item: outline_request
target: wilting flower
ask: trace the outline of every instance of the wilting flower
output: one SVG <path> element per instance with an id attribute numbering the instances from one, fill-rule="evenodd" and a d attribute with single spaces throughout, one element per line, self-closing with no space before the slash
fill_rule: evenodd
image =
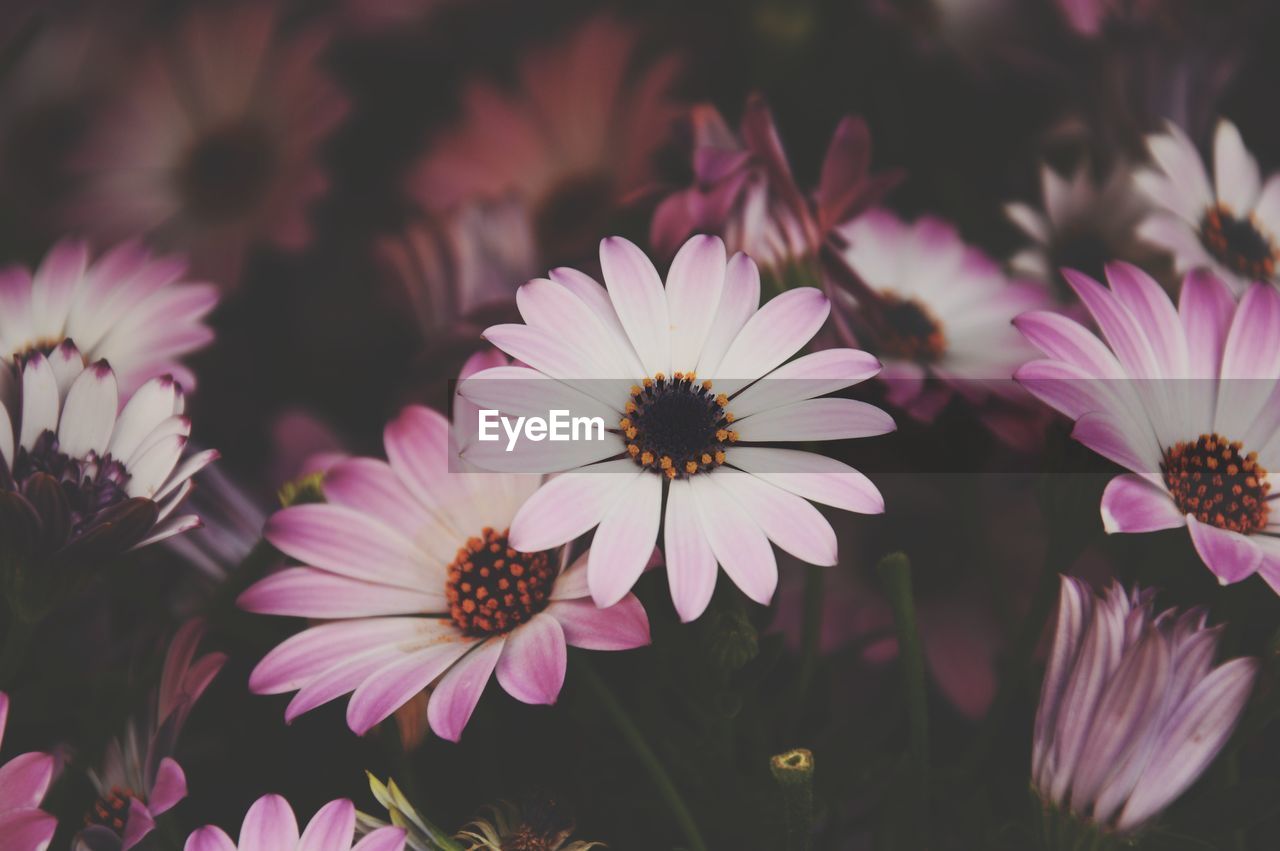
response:
<path id="1" fill-rule="evenodd" d="M 512 198 L 526 207 L 543 258 L 557 261 L 579 257 L 599 235 L 601 216 L 652 179 L 655 154 L 666 141 L 681 107 L 668 95 L 679 65 L 671 56 L 638 66 L 639 32 L 610 16 L 601 14 L 584 23 L 562 41 L 528 54 L 517 67 L 518 91 L 508 92 L 487 81 L 474 81 L 464 90 L 462 120 L 433 143 L 410 180 L 411 195 L 428 211 L 442 214 L 470 201 Z"/>
<path id="2" fill-rule="evenodd" d="M 100 771 L 89 771 L 99 797 L 86 816 L 86 828 L 77 835 L 77 851 L 128 851 L 155 828 L 155 817 L 165 813 L 188 795 L 185 773 L 173 756 L 179 736 L 193 707 L 227 660 L 224 653 L 210 653 L 196 658 L 196 651 L 205 631 L 203 620 L 192 620 L 183 625 L 172 638 L 148 716 L 140 722 L 132 720 L 123 739 L 113 740 L 108 746 Z"/>
<path id="3" fill-rule="evenodd" d="M 1010 257 L 1009 266 L 1013 273 L 1029 279 L 1055 284 L 1060 280 L 1058 270 L 1064 267 L 1077 269 L 1090 273 L 1100 273 L 1104 263 L 1114 259 L 1138 260 L 1143 256 L 1134 230 L 1149 208 L 1147 203 L 1135 189 L 1131 170 L 1123 163 L 1114 164 L 1103 179 L 1096 179 L 1088 163 L 1083 163 L 1067 178 L 1045 164 L 1041 170 L 1042 210 L 1020 202 L 1006 203 L 1005 210 L 1009 220 L 1032 240 L 1032 244 Z"/>
<path id="4" fill-rule="evenodd" d="M 317 149 L 345 113 L 348 103 L 317 63 L 328 37 L 318 29 L 284 34 L 273 3 L 242 3 L 229 8 L 202 7 L 191 12 L 176 37 L 145 52 L 132 87 L 105 114 L 77 163 L 88 182 L 70 214 L 77 224 L 111 235 L 145 233 L 161 244 L 189 251 L 196 267 L 225 285 L 234 285 L 249 246 L 263 241 L 284 250 L 299 250 L 310 241 L 307 207 L 327 190 L 328 181 L 317 159 Z"/>
<path id="5" fill-rule="evenodd" d="M 1146 532 L 1186 526 L 1199 556 L 1223 584 L 1238 582 L 1257 572 L 1280 592 L 1280 519 L 1271 515 L 1268 470 L 1280 463 L 1273 401 L 1280 377 L 1280 291 L 1262 283 L 1250 287 L 1237 304 L 1226 285 L 1209 273 L 1193 273 L 1185 279 L 1178 309 L 1150 275 L 1131 265 L 1117 262 L 1106 267 L 1110 290 L 1083 274 L 1066 269 L 1065 276 L 1102 331 L 1102 339 L 1068 317 L 1046 312 L 1030 312 L 1015 320 L 1022 333 L 1049 357 L 1022 366 L 1015 377 L 1044 402 L 1076 421 L 1073 436 L 1088 447 L 1131 471 L 1113 478 L 1102 495 L 1101 514 L 1107 532 Z"/>
<path id="6" fill-rule="evenodd" d="M 817 189 L 808 198 L 796 185 L 771 113 L 762 96 L 754 95 L 748 100 L 739 133 L 736 137 L 717 109 L 707 104 L 692 111 L 694 186 L 668 196 L 655 210 L 650 237 L 657 251 L 669 257 L 695 232 L 720 234 L 730 252 L 743 251 L 767 270 L 779 274 L 786 266 L 813 261 L 832 230 L 877 203 L 903 177 L 899 171 L 870 175 L 871 141 L 867 125 L 858 117 L 845 117 L 837 127 L 824 159 Z"/>
<path id="7" fill-rule="evenodd" d="M 403 851 L 405 844 L 405 831 L 397 827 L 387 827 L 367 835 L 353 846 L 356 823 L 356 811 L 351 800 L 339 799 L 328 803 L 316 813 L 300 836 L 296 818 L 288 802 L 280 795 L 266 795 L 255 802 L 247 812 L 240 831 L 238 851 Z M 211 825 L 198 829 L 189 836 L 183 851 L 237 851 L 237 844 L 220 828 Z"/>
<path id="8" fill-rule="evenodd" d="M 1099 826 L 1123 833 L 1135 832 L 1154 819 L 1203 773 L 1228 740 L 1249 696 L 1258 667 L 1256 658 L 1238 658 L 1213 666 L 1221 628 L 1205 628 L 1207 614 L 1202 610 L 1153 612 L 1153 590 L 1126 592 L 1114 582 L 1100 598 L 1079 579 L 1063 576 L 1056 629 L 1034 727 L 1031 783 L 1043 802 L 1071 812 Z"/>
<path id="9" fill-rule="evenodd" d="M 272 574 L 245 591 L 238 602 L 250 611 L 330 621 L 291 637 L 261 660 L 249 680 L 252 691 L 268 694 L 298 691 L 285 712 L 288 720 L 351 691 L 347 724 L 362 735 L 430 686 L 427 718 L 433 732 L 457 742 L 492 673 L 512 697 L 530 704 L 554 704 L 565 678 L 568 645 L 600 650 L 623 650 L 648 644 L 650 631 L 644 609 L 633 595 L 620 595 L 609 608 L 597 609 L 587 598 L 587 555 L 565 569 L 567 551 L 546 546 L 517 552 L 508 540 L 508 529 L 520 506 L 542 481 L 541 477 L 460 472 L 459 449 L 445 417 L 425 407 L 409 406 L 385 428 L 384 439 L 389 463 L 368 457 L 341 460 L 324 473 L 325 504 L 296 505 L 274 514 L 263 533 L 276 548 L 305 564 Z M 463 378 L 484 364 L 503 362 L 502 357 L 484 352 L 468 361 Z M 474 409 L 459 399 L 454 416 L 469 419 Z"/>
<path id="10" fill-rule="evenodd" d="M 665 552 L 673 601 L 684 620 L 696 618 L 707 606 L 717 578 L 717 561 L 751 599 L 767 605 L 778 583 L 772 541 L 805 562 L 827 565 L 836 563 L 836 537 L 829 523 L 808 500 L 862 513 L 883 511 L 881 495 L 865 476 L 841 462 L 817 454 L 745 444 L 866 437 L 893 431 L 894 423 L 885 412 L 858 400 L 819 397 L 875 376 L 880 364 L 864 352 L 848 349 L 823 350 L 782 365 L 811 339 L 827 319 L 830 304 L 819 289 L 790 289 L 760 308 L 760 278 L 755 263 L 739 253 L 726 265 L 724 244 L 717 237 L 697 236 L 676 254 L 665 285 L 647 257 L 633 244 L 616 236 L 603 241 L 599 253 L 608 290 L 581 272 L 563 268 L 521 287 L 517 303 L 527 324 L 495 325 L 484 337 L 529 367 L 498 367 L 463 382 L 460 393 L 483 408 L 522 414 L 520 395 L 532 395 L 535 409 L 562 408 L 599 417 L 609 427 L 600 440 L 534 443 L 508 454 L 501 443 L 474 443 L 463 457 L 489 470 L 512 464 L 545 473 L 560 472 L 523 503 L 511 524 L 511 545 L 531 552 L 558 546 L 596 528 L 586 572 L 595 603 L 608 607 L 624 597 L 643 571 L 658 534 L 666 493 Z"/>
<path id="11" fill-rule="evenodd" d="M 483 328 L 513 312 L 516 283 L 531 278 L 541 266 L 532 223 L 523 204 L 510 198 L 501 201 L 469 203 L 441 216 L 412 223 L 399 234 L 382 240 L 377 248 L 381 259 L 412 306 L 426 342 L 437 345 L 441 337 L 471 346 Z"/>
<path id="12" fill-rule="evenodd" d="M 1193 143 L 1179 127 L 1169 122 L 1166 134 L 1148 136 L 1147 145 L 1157 167 L 1140 170 L 1135 176 L 1138 185 L 1150 198 L 1156 210 L 1139 226 L 1139 236 L 1171 253 L 1179 272 L 1201 269 L 1212 269 L 1238 293 L 1252 281 L 1278 282 L 1277 265 L 1280 249 L 1280 175 L 1272 175 L 1263 182 L 1256 159 L 1247 150 L 1235 125 L 1222 119 L 1214 137 L 1212 181 Z"/>
<path id="13" fill-rule="evenodd" d="M 466 843 L 466 851 L 502 851 L 514 848 L 536 849 L 540 851 L 588 851 L 593 848 L 603 848 L 605 843 L 588 841 L 570 841 L 576 822 L 564 803 L 553 796 L 539 795 L 519 803 L 501 802 L 488 808 L 487 816 L 474 819 L 460 831 L 456 838 Z"/>
<path id="14" fill-rule="evenodd" d="M 255 500 L 217 467 L 210 467 L 201 475 L 201 487 L 195 490 L 190 503 L 202 520 L 202 528 L 196 533 L 170 538 L 166 545 L 186 563 L 196 568 L 209 580 L 219 584 L 245 560 L 260 540 L 266 513 Z"/>
<path id="15" fill-rule="evenodd" d="M 185 283 L 186 262 L 176 257 L 155 257 L 135 241 L 119 245 L 91 263 L 84 242 L 66 239 L 54 246 L 34 273 L 20 265 L 0 271 L 0 402 L 12 402 L 13 380 L 19 374 L 22 358 L 37 352 L 52 357 L 58 345 L 71 340 L 87 362 L 107 359 L 115 373 L 121 393 L 128 397 L 145 381 L 166 373 L 174 376 L 186 387 L 194 386 L 194 375 L 180 362 L 182 357 L 210 342 L 214 333 L 203 321 L 217 302 L 217 291 L 212 285 Z"/>
<path id="16" fill-rule="evenodd" d="M 13 758 L 0 766 L 0 846 L 9 851 L 46 851 L 56 830 L 56 818 L 38 808 L 54 777 L 55 759 L 49 754 L 30 752 Z M 2 743 L 8 716 L 9 697 L 0 691 L 0 741 Z"/>
<path id="17" fill-rule="evenodd" d="M 454 847 L 447 834 L 420 814 L 399 788 L 394 779 L 390 779 L 384 784 L 370 773 L 368 777 L 372 794 L 379 804 L 387 810 L 387 816 L 393 825 L 405 831 L 405 846 L 412 851 L 438 851 Z M 362 837 L 388 827 L 386 820 L 361 812 L 357 812 L 357 830 Z"/>
<path id="18" fill-rule="evenodd" d="M 168 375 L 148 380 L 120 409 L 117 376 L 104 360 L 85 366 L 84 358 L 70 340 L 63 340 L 47 356 L 39 351 L 19 358 L 20 375 L 14 401 L 0 405 L 0 510 L 10 546 L 28 555 L 65 562 L 89 556 L 108 557 L 171 537 L 199 525 L 198 516 L 174 514 L 192 488 L 191 477 L 218 456 L 212 449 L 183 458 L 192 423 L 183 415 L 184 397 L 180 386 Z"/>
<path id="19" fill-rule="evenodd" d="M 1017 423 L 1024 420 L 1028 397 L 1011 380 L 1014 370 L 1036 353 L 1009 323 L 1015 316 L 1032 308 L 1049 306 L 1053 301 L 1045 287 L 1009 279 L 992 259 L 963 241 L 952 225 L 931 216 L 907 224 L 885 209 L 868 212 L 838 230 L 846 245 L 840 257 L 857 278 L 837 291 L 836 307 L 848 322 L 848 333 L 868 346 L 885 364 L 879 377 L 886 383 L 889 401 L 921 420 L 930 422 L 957 393 L 969 401 L 996 431 L 1018 446 L 1028 442 Z M 1025 413 L 1020 417 L 1011 415 L 1010 406 Z"/>

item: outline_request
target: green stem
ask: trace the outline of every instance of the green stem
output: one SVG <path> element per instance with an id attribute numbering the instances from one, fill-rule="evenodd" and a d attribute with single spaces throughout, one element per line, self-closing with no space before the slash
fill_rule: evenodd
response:
<path id="1" fill-rule="evenodd" d="M 655 753 L 650 747 L 644 735 L 614 694 L 594 670 L 590 662 L 584 655 L 578 654 L 574 661 L 574 670 L 606 712 L 648 773 L 681 829 L 691 851 L 708 851 L 708 847 L 703 840 L 696 824 L 681 795 Z"/>
<path id="2" fill-rule="evenodd" d="M 772 757 L 770 768 L 781 794 L 786 826 L 786 851 L 811 851 L 813 830 L 813 779 L 814 763 L 813 754 L 807 749 L 800 748 Z"/>
<path id="3" fill-rule="evenodd" d="M 924 657 L 919 635 L 913 598 L 910 562 L 904 553 L 893 553 L 883 558 L 878 565 L 878 571 L 894 617 L 899 645 L 899 655 L 908 715 L 909 751 L 912 767 L 914 793 L 916 797 L 916 811 L 913 815 L 915 828 L 921 830 L 928 824 L 929 798 L 929 759 L 928 722 Z"/>

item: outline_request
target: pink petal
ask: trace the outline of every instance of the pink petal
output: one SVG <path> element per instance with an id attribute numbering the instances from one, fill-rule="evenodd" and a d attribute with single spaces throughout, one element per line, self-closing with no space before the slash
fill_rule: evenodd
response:
<path id="1" fill-rule="evenodd" d="M 367 679 L 355 690 L 348 705 L 347 720 L 351 729 L 359 735 L 363 735 L 398 709 L 438 678 L 474 646 L 475 640 L 465 638 L 460 635 L 405 654 L 368 675 Z"/>
<path id="2" fill-rule="evenodd" d="M 649 259 L 632 243 L 620 237 L 610 237 L 600 243 L 600 261 L 610 298 L 621 322 L 648 375 L 652 376 L 659 372 L 670 373 L 671 355 L 670 324 L 667 301 L 661 280 Z"/>
<path id="3" fill-rule="evenodd" d="M 309 628 L 287 639 L 268 653 L 255 668 L 249 679 L 250 690 L 257 694 L 273 694 L 296 690 L 334 664 L 336 655 L 357 655 L 382 646 L 395 646 L 405 642 L 429 640 L 432 631 L 438 631 L 439 624 L 423 618 L 382 618 L 323 624 Z"/>
<path id="4" fill-rule="evenodd" d="M 1134 265 L 1122 262 L 1111 262 L 1106 267 L 1107 278 L 1118 301 L 1127 309 L 1153 349 L 1157 365 L 1164 376 L 1178 378 L 1186 374 L 1188 359 L 1187 345 L 1178 314 L 1166 293 L 1152 277 Z"/>
<path id="5" fill-rule="evenodd" d="M 837 542 L 835 532 L 824 516 L 810 502 L 750 474 L 729 470 L 715 472 L 716 483 L 739 503 L 774 544 L 802 561 L 815 565 L 828 566 L 835 565 L 837 560 Z"/>
<path id="6" fill-rule="evenodd" d="M 731 496 L 713 482 L 714 474 L 692 477 L 694 501 L 698 510 L 702 528 L 719 563 L 733 582 L 751 599 L 763 605 L 769 605 L 777 585 L 777 564 L 771 545 L 764 533 L 747 512 L 734 501 Z"/>
<path id="7" fill-rule="evenodd" d="M 153 814 L 141 800 L 134 798 L 130 802 L 128 814 L 122 841 L 121 851 L 129 851 L 156 829 L 156 825 Z"/>
<path id="8" fill-rule="evenodd" d="M 325 472 L 323 485 L 326 502 L 366 512 L 381 519 L 404 536 L 411 538 L 423 527 L 420 506 L 401 483 L 387 463 L 373 458 L 352 458 L 342 460 Z"/>
<path id="9" fill-rule="evenodd" d="M 1155 458 L 1159 451 L 1153 434 L 1133 435 L 1110 415 L 1098 412 L 1090 412 L 1079 418 L 1072 432 L 1072 437 L 1099 454 L 1137 473 L 1153 473 L 1158 471 L 1158 462 Z"/>
<path id="10" fill-rule="evenodd" d="M 57 822 L 55 817 L 37 809 L 26 809 L 9 812 L 0 812 L 0 836 L 5 842 L 5 851 L 47 851 L 57 828 Z"/>
<path id="11" fill-rule="evenodd" d="M 759 272 L 755 262 L 741 252 L 736 252 L 727 264 L 724 285 L 720 301 L 705 338 L 697 366 L 697 373 L 706 376 L 715 375 L 726 352 L 750 317 L 758 310 L 761 290 Z"/>
<path id="12" fill-rule="evenodd" d="M 0 767 L 0 812 L 37 807 L 44 797 L 52 780 L 56 761 L 51 755 L 37 752 L 29 752 L 16 757 Z"/>
<path id="13" fill-rule="evenodd" d="M 1074 320 L 1060 314 L 1047 311 L 1032 311 L 1022 314 L 1014 320 L 1014 325 L 1030 342 L 1050 357 L 1075 365 L 1094 378 L 1125 378 L 1125 374 L 1112 352 L 1094 335 Z"/>
<path id="14" fill-rule="evenodd" d="M 741 440 L 756 442 L 785 441 L 789 442 L 834 440 L 877 436 L 892 432 L 897 428 L 892 417 L 881 409 L 860 400 L 837 398 L 822 398 L 805 400 L 758 413 L 737 421 L 733 426 Z"/>
<path id="15" fill-rule="evenodd" d="M 184 771 L 176 761 L 166 756 L 161 761 L 157 770 L 156 778 L 148 795 L 148 809 L 155 815 L 160 815 L 166 812 L 187 796 L 188 790 Z"/>
<path id="16" fill-rule="evenodd" d="M 302 835 L 296 851 L 349 851 L 355 834 L 356 817 L 355 807 L 352 802 L 346 799 L 338 799 L 327 804 L 314 815 Z"/>
<path id="17" fill-rule="evenodd" d="M 496 667 L 497 680 L 509 694 L 524 703 L 540 705 L 554 705 L 563 685 L 567 666 L 566 637 L 558 619 L 543 611 L 508 634 L 505 645 Z"/>
<path id="18" fill-rule="evenodd" d="M 490 640 L 482 643 L 460 660 L 438 683 L 431 695 L 428 706 L 428 720 L 433 732 L 450 741 L 457 742 L 472 714 L 502 652 L 504 642 L 500 640 Z"/>
<path id="19" fill-rule="evenodd" d="M 666 295 L 671 321 L 671 362 L 673 371 L 692 371 L 697 367 L 707 332 L 714 319 L 724 286 L 726 255 L 723 242 L 716 236 L 697 235 L 689 239 L 674 257 L 667 279 Z"/>
<path id="20" fill-rule="evenodd" d="M 195 831 L 189 836 L 184 846 L 184 851 L 237 851 L 234 842 L 219 828 L 215 826 L 206 826 Z"/>
<path id="21" fill-rule="evenodd" d="M 414 558 L 415 547 L 410 541 L 372 516 L 347 507 L 327 504 L 304 504 L 283 509 L 268 519 L 262 534 L 270 543 L 288 555 L 304 563 L 360 580 L 385 583 L 412 589 L 431 586 L 434 571 Z"/>
<path id="22" fill-rule="evenodd" d="M 288 802 L 279 795 L 269 794 L 258 799 L 251 807 L 245 817 L 239 836 L 238 851 L 284 851 L 296 847 L 299 837 L 296 819 Z"/>
<path id="23" fill-rule="evenodd" d="M 350 851 L 402 851 L 405 847 L 405 830 L 398 827 L 384 827 L 369 833 L 354 846 Z"/>
<path id="24" fill-rule="evenodd" d="M 1204 563 L 1218 578 L 1221 584 L 1226 585 L 1241 581 L 1257 571 L 1262 559 L 1262 551 L 1254 542 L 1244 535 L 1200 522 L 1193 515 L 1187 514 L 1186 521 L 1195 548 Z"/>
<path id="25" fill-rule="evenodd" d="M 727 383 L 725 390 L 758 378 L 776 368 L 806 345 L 825 322 L 830 312 L 830 303 L 820 289 L 806 287 L 786 291 L 770 301 L 750 317 L 734 339 L 711 378 L 719 383 Z"/>
<path id="26" fill-rule="evenodd" d="M 1199 379 L 1218 378 L 1224 346 L 1236 306 L 1235 299 L 1226 285 L 1209 271 L 1193 271 L 1186 276 L 1181 291 L 1179 310 L 1188 348 L 1189 377 Z"/>
<path id="27" fill-rule="evenodd" d="M 437 591 L 412 591 L 406 588 L 359 580 L 322 570 L 305 567 L 282 569 L 260 580 L 240 595 L 236 603 L 242 609 L 262 614 L 328 619 L 423 613 L 439 613 L 449 610 L 444 594 L 445 578 L 442 571 Z"/>
<path id="28" fill-rule="evenodd" d="M 736 446 L 729 457 L 729 463 L 770 483 L 811 501 L 858 513 L 876 514 L 884 512 L 884 500 L 877 488 L 865 475 L 841 461 L 814 453 L 791 449 Z"/>
<path id="29" fill-rule="evenodd" d="M 651 639 L 647 615 L 640 601 L 633 594 L 628 594 L 618 603 L 606 609 L 597 608 L 593 601 L 584 599 L 555 601 L 544 611 L 560 622 L 567 644 L 589 650 L 614 651 L 626 650 L 648 645 Z"/>
<path id="30" fill-rule="evenodd" d="M 118 387 L 116 378 L 110 367 L 102 361 L 85 369 L 73 383 L 67 395 L 58 431 L 59 450 L 73 457 L 82 457 L 91 452 L 104 453 L 108 444 L 118 411 Z"/>
<path id="31" fill-rule="evenodd" d="M 638 476 L 633 477 L 602 518 L 594 536 L 588 560 L 588 580 L 595 603 L 602 608 L 614 605 L 632 588 L 643 572 L 655 545 L 659 529 L 662 498 L 662 477 L 643 470 Z"/>
<path id="32" fill-rule="evenodd" d="M 1145 334 L 1128 310 L 1113 293 L 1088 276 L 1074 270 L 1066 269 L 1063 273 L 1070 286 L 1088 309 L 1101 330 L 1108 343 L 1129 375 L 1136 378 L 1160 378 L 1164 372 Z"/>
<path id="33" fill-rule="evenodd" d="M 1126 533 L 1147 532 L 1181 527 L 1187 522 L 1167 491 L 1142 476 L 1134 474 L 1123 474 L 1113 478 L 1108 484 L 1101 499 L 1101 512 L 1104 528 L 1108 534 L 1120 532 Z"/>
<path id="34" fill-rule="evenodd" d="M 739 420 L 756 413 L 835 392 L 872 377 L 880 371 L 882 365 L 873 355 L 854 349 L 828 349 L 797 358 L 783 365 L 733 398 L 730 409 Z"/>
<path id="35" fill-rule="evenodd" d="M 599 524 L 605 515 L 638 477 L 645 474 L 628 458 L 592 466 L 580 472 L 570 472 L 551 479 L 541 486 L 522 506 L 511 523 L 510 534 L 511 546 L 523 552 L 539 552 L 571 541 Z"/>
<path id="36" fill-rule="evenodd" d="M 689 622 L 700 616 L 708 604 L 713 593 L 718 573 L 717 562 L 701 525 L 690 482 L 686 480 L 671 481 L 668 493 L 664 534 L 664 550 L 667 561 L 667 574 L 673 603 L 682 621 Z"/>

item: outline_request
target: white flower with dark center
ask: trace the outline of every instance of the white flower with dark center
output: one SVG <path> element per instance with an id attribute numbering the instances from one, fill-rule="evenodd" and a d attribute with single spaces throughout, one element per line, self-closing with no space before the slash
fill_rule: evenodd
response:
<path id="1" fill-rule="evenodd" d="M 120 408 L 116 374 L 104 360 L 85 366 L 83 356 L 70 341 L 63 341 L 47 356 L 39 351 L 22 358 L 15 403 L 0 403 L 0 523 L 15 551 L 33 556 L 63 559 L 109 556 L 159 541 L 200 525 L 197 516 L 175 514 L 192 487 L 191 477 L 218 456 L 213 449 L 183 458 L 192 423 L 183 414 L 183 391 L 170 375 L 149 380 Z"/>
<path id="2" fill-rule="evenodd" d="M 461 393 L 479 406 L 512 414 L 558 407 L 602 418 L 610 427 L 603 439 L 532 443 L 520 452 L 506 453 L 502 443 L 473 443 L 462 453 L 468 461 L 492 470 L 517 465 L 530 472 L 561 472 L 525 501 L 510 525 L 511 545 L 528 553 L 550 549 L 596 528 L 588 566 L 588 583 L 596 605 L 609 606 L 623 598 L 645 568 L 663 522 L 668 576 L 676 609 L 686 621 L 705 610 L 717 578 L 717 562 L 752 600 L 768 604 L 778 583 L 773 543 L 810 564 L 836 563 L 836 538 L 829 523 L 809 500 L 856 512 L 882 512 L 882 496 L 864 475 L 843 463 L 817 454 L 759 444 L 866 437 L 893 431 L 894 421 L 882 410 L 855 399 L 817 398 L 872 377 L 881 367 L 874 357 L 851 348 L 821 351 L 789 361 L 824 324 L 831 308 L 824 293 L 811 287 L 787 291 L 761 307 L 758 269 L 741 253 L 727 262 L 721 240 L 696 235 L 676 254 L 665 285 L 649 260 L 634 244 L 616 237 L 603 240 L 600 253 L 606 288 L 579 271 L 561 268 L 520 288 L 516 301 L 525 323 L 489 327 L 485 338 L 528 366 L 487 369 L 462 384 Z"/>
<path id="3" fill-rule="evenodd" d="M 1238 293 L 1253 281 L 1278 283 L 1277 262 L 1280 257 L 1280 174 L 1273 174 L 1263 181 L 1255 158 L 1248 152 L 1235 125 L 1223 119 L 1218 125 L 1214 140 L 1212 180 L 1192 142 L 1181 129 L 1170 123 L 1165 134 L 1152 136 L 1146 141 L 1157 168 L 1140 170 L 1134 178 L 1158 208 L 1140 226 L 1138 235 L 1172 254 L 1179 272 L 1211 268 Z"/>

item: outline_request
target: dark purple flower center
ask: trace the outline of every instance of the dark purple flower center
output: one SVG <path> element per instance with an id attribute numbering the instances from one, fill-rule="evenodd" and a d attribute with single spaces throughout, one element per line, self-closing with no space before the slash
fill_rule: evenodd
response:
<path id="1" fill-rule="evenodd" d="M 1266 480 L 1267 471 L 1257 463 L 1257 453 L 1244 454 L 1240 441 L 1232 442 L 1217 434 L 1204 434 L 1193 442 L 1180 442 L 1165 451 L 1161 467 L 1165 482 L 1180 512 L 1193 515 L 1201 522 L 1232 531 L 1247 534 L 1265 528 L 1269 511 L 1267 497 L 1271 484 Z"/>
<path id="2" fill-rule="evenodd" d="M 881 294 L 880 299 L 880 327 L 877 336 L 880 352 L 892 358 L 924 363 L 935 361 L 946 351 L 946 338 L 941 325 L 924 306 L 914 299 L 906 299 L 890 294 Z"/>
<path id="3" fill-rule="evenodd" d="M 130 477 L 124 466 L 109 454 L 101 457 L 92 452 L 84 458 L 73 458 L 60 451 L 57 437 L 52 431 L 44 431 L 30 449 L 19 448 L 16 455 L 9 487 L 30 498 L 37 482 L 46 482 L 51 478 L 63 496 L 69 511 L 69 540 L 74 540 L 98 515 L 128 499 L 125 488 Z"/>
<path id="4" fill-rule="evenodd" d="M 1202 243 L 1212 256 L 1229 269 L 1239 275 L 1252 280 L 1268 280 L 1274 276 L 1276 269 L 1276 249 L 1270 237 L 1261 230 L 1252 218 L 1239 218 L 1225 205 L 1219 204 L 1207 210 L 1201 223 L 1200 233 Z"/>
<path id="5" fill-rule="evenodd" d="M 178 188 L 188 207 L 197 216 L 216 223 L 239 217 L 257 205 L 267 195 L 272 171 L 276 164 L 275 151 L 265 130 L 253 124 L 236 124 L 208 133 L 194 145 L 177 175 Z"/>
<path id="6" fill-rule="evenodd" d="M 116 785 L 105 795 L 97 801 L 85 816 L 85 826 L 101 825 L 122 836 L 126 825 L 130 806 L 135 796 L 134 791 Z"/>
<path id="7" fill-rule="evenodd" d="M 508 545 L 507 532 L 485 527 L 480 536 L 469 539 L 466 546 L 459 549 L 455 560 L 449 565 L 446 592 L 453 620 L 466 634 L 479 637 L 506 633 L 529 620 L 548 605 L 556 572 L 546 552 L 530 554 L 517 551 Z"/>
<path id="8" fill-rule="evenodd" d="M 640 466 L 676 479 L 713 469 L 725 463 L 726 448 L 738 439 L 737 433 L 729 428 L 735 417 L 727 410 L 728 398 L 723 394 L 714 394 L 711 381 L 698 382 L 695 374 L 676 372 L 670 380 L 660 373 L 632 387 L 630 398 L 625 407 L 626 415 L 619 424 L 629 454 Z"/>

